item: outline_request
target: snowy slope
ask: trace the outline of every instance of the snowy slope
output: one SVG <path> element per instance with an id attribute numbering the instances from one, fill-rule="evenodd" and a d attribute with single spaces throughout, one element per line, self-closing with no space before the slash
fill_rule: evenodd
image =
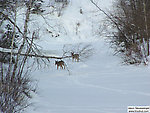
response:
<path id="1" fill-rule="evenodd" d="M 75 62 L 72 63 L 71 59 L 66 60 L 72 75 L 69 76 L 67 70 L 56 70 L 53 60 L 50 67 L 50 68 L 41 69 L 36 71 L 31 74 L 38 81 L 38 94 L 34 96 L 33 101 L 32 99 L 33 105 L 24 112 L 27 113 L 127 113 L 127 106 L 132 105 L 150 105 L 150 67 L 138 66 L 123 66 L 120 59 L 113 55 L 112 51 L 109 47 L 109 43 L 106 43 L 105 38 L 97 38 L 93 30 L 93 25 L 97 24 L 92 22 L 103 18 L 101 16 L 96 16 L 92 13 L 95 9 L 93 5 L 87 0 L 72 0 L 69 5 L 63 12 L 63 16 L 59 17 L 53 17 L 57 23 L 61 24 L 65 27 L 66 33 L 62 32 L 60 37 L 56 38 L 49 38 L 49 34 L 43 33 L 44 34 L 38 43 L 43 47 L 43 51 L 47 52 L 47 54 L 61 55 L 61 51 L 64 44 L 88 43 L 92 44 L 95 50 L 94 55 L 84 62 L 75 63 Z M 105 1 L 101 0 L 99 3 L 101 7 L 109 6 L 110 0 Z M 76 34 L 76 25 L 78 22 L 81 23 L 78 34 Z M 83 14 L 78 13 L 81 7 L 83 10 Z"/>

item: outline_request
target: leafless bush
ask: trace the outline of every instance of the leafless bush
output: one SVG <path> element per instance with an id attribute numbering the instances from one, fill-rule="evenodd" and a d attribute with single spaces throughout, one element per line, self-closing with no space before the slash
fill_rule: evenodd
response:
<path id="1" fill-rule="evenodd" d="M 59 18 L 59 16 L 61 16 L 64 8 L 67 7 L 68 3 L 69 5 L 69 1 L 65 0 L 65 1 L 60 0 L 62 1 L 55 1 L 56 3 L 56 10 Z"/>
<path id="2" fill-rule="evenodd" d="M 142 49 L 139 45 L 140 44 L 131 44 L 133 45 L 129 45 L 131 46 L 127 48 L 126 51 L 120 53 L 125 54 L 123 55 L 124 63 L 129 64 L 140 64 L 142 62 L 143 56 L 141 50 L 142 52 L 141 48 Z"/>
<path id="3" fill-rule="evenodd" d="M 32 98 L 32 92 L 35 92 L 37 87 L 33 86 L 33 82 L 29 75 L 28 71 L 22 74 L 19 74 L 19 68 L 18 66 L 18 71 L 15 75 L 12 71 L 10 73 L 7 66 L 7 65 L 3 63 L 0 63 L 0 81 L 0 112 L 5 113 L 19 113 L 31 104 L 27 101 Z M 13 66 L 9 68 L 11 68 L 15 65 L 10 65 Z"/>
<path id="4" fill-rule="evenodd" d="M 79 54 L 79 61 L 83 61 L 89 58 L 89 57 L 93 55 L 94 50 L 91 44 L 87 44 L 79 43 L 80 44 L 73 45 L 69 44 L 71 45 L 64 45 L 63 50 L 64 55 L 62 56 L 67 56 L 71 55 L 71 51 L 72 52 L 76 54 Z"/>
<path id="5" fill-rule="evenodd" d="M 142 0 L 144 1 L 138 0 L 118 0 L 114 2 L 114 7 L 113 11 L 108 13 L 100 8 L 93 0 L 89 0 L 93 3 L 92 4 L 96 6 L 98 10 L 104 14 L 107 18 L 108 24 L 110 24 L 113 29 L 114 30 L 110 31 L 112 36 L 111 41 L 111 43 L 115 49 L 115 52 L 125 56 L 122 58 L 124 58 L 125 63 L 132 64 L 138 64 L 142 63 L 146 65 L 150 62 L 148 62 L 148 57 L 150 54 L 150 50 L 149 45 L 150 41 L 149 37 L 150 33 L 150 22 L 148 21 L 146 21 L 150 18 L 149 14 L 149 10 L 150 2 L 147 0 Z"/>

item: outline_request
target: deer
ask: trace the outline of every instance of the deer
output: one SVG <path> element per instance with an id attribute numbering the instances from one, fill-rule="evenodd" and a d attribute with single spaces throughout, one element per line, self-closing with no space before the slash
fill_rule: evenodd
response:
<path id="1" fill-rule="evenodd" d="M 74 54 L 74 52 L 71 52 L 72 60 L 72 61 L 76 61 L 79 62 L 79 54 Z"/>
<path id="2" fill-rule="evenodd" d="M 61 69 L 65 69 L 65 62 L 61 60 L 62 61 L 55 61 L 55 65 L 57 66 L 57 71 L 60 66 Z"/>

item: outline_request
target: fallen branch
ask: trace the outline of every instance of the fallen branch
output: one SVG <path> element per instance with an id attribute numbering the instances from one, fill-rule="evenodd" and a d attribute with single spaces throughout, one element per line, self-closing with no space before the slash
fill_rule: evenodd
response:
<path id="1" fill-rule="evenodd" d="M 33 57 L 40 58 L 51 59 L 49 58 L 54 59 L 59 59 L 70 58 L 72 56 L 65 56 L 59 57 L 53 56 L 39 55 L 35 54 L 37 55 L 33 54 L 29 54 L 19 53 L 21 54 L 17 53 L 12 53 L 12 55 L 18 55 L 18 54 L 22 56 Z M 6 52 L 0 51 L 0 53 L 2 53 L 3 55 L 3 53 L 7 54 L 11 54 L 11 52 Z"/>

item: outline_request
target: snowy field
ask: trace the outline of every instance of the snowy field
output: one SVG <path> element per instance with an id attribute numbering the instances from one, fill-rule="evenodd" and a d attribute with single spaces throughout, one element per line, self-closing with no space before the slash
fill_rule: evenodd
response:
<path id="1" fill-rule="evenodd" d="M 127 106 L 150 105 L 150 66 L 128 66 L 122 65 L 121 60 L 118 56 L 113 56 L 113 51 L 110 46 L 107 42 L 105 37 L 98 38 L 93 30 L 94 28 L 103 16 L 102 14 L 92 13 L 96 10 L 89 0 L 71 0 L 68 6 L 64 11 L 61 17 L 52 16 L 53 20 L 52 23 L 56 22 L 56 23 L 64 26 L 65 30 L 58 38 L 49 38 L 49 34 L 46 34 L 46 31 L 43 31 L 42 38 L 36 41 L 43 47 L 43 51 L 47 54 L 59 56 L 61 55 L 62 48 L 64 44 L 76 44 L 80 43 L 87 44 L 87 43 L 92 45 L 94 49 L 94 52 L 93 56 L 83 62 L 74 62 L 70 59 L 65 59 L 69 68 L 71 75 L 69 75 L 67 70 L 57 70 L 54 64 L 54 60 L 52 60 L 49 68 L 41 69 L 36 71 L 32 73 L 33 78 L 38 81 L 38 93 L 35 95 L 33 95 L 33 106 L 29 107 L 24 113 L 127 113 Z M 110 8 L 111 0 L 99 0 L 99 5 L 103 8 Z M 76 23 L 81 23 L 77 34 L 76 31 Z M 44 22 L 41 17 L 39 20 L 42 26 Z M 81 7 L 83 10 L 83 14 L 78 13 Z"/>

